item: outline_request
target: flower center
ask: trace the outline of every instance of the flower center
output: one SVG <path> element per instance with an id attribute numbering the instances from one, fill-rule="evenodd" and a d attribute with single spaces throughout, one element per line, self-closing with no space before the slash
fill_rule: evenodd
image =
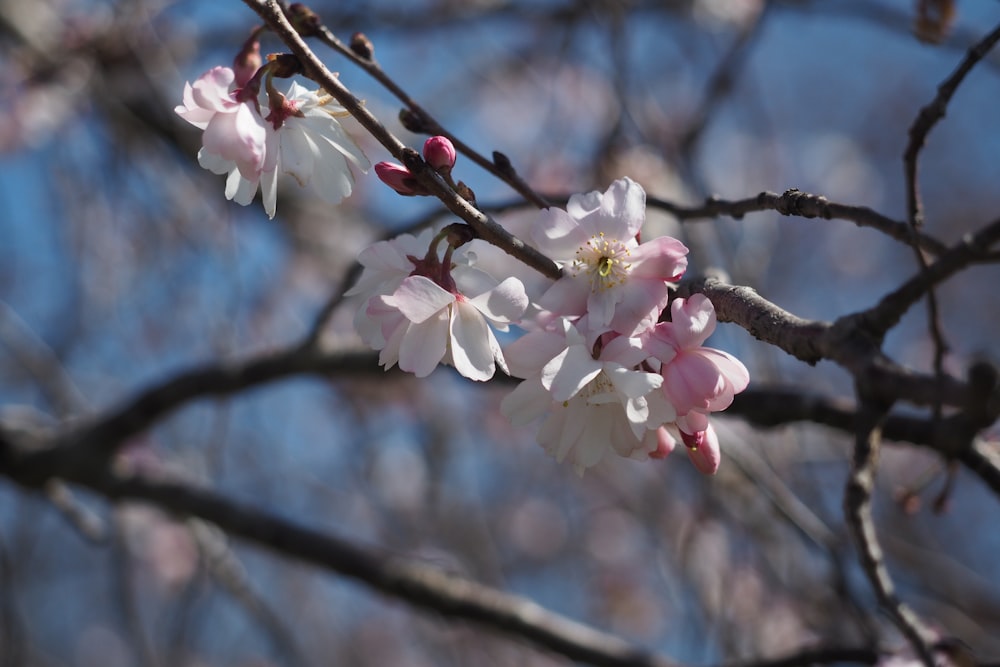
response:
<path id="1" fill-rule="evenodd" d="M 596 292 L 606 290 L 625 282 L 632 266 L 628 259 L 630 255 L 630 248 L 617 239 L 607 239 L 602 231 L 588 240 L 586 244 L 577 249 L 575 258 L 569 267 L 574 275 L 583 272 L 590 275 L 592 291 Z"/>

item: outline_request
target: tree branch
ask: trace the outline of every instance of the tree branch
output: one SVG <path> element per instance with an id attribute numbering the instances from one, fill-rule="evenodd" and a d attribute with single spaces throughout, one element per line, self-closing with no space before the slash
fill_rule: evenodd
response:
<path id="1" fill-rule="evenodd" d="M 441 177 L 422 160 L 417 152 L 405 146 L 353 95 L 310 49 L 291 25 L 276 0 L 244 0 L 268 25 L 299 59 L 307 75 L 319 84 L 335 99 L 377 140 L 395 157 L 401 161 L 421 184 L 453 213 L 466 222 L 484 239 L 550 278 L 557 279 L 561 274 L 560 269 L 549 259 L 508 232 L 494 220 L 477 209 L 448 186 Z"/>
<path id="2" fill-rule="evenodd" d="M 856 415 L 853 463 L 845 491 L 844 504 L 848 525 L 854 537 L 861 564 L 880 603 L 903 634 L 910 642 L 917 654 L 927 667 L 935 667 L 935 660 L 929 644 L 934 640 L 930 631 L 913 611 L 898 598 L 879 543 L 871 511 L 871 498 L 874 487 L 881 433 L 881 424 L 887 411 L 873 401 L 863 399 Z M 858 392 L 863 396 L 863 389 Z"/>
<path id="3" fill-rule="evenodd" d="M 748 213 L 772 210 L 789 217 L 833 219 L 843 219 L 854 223 L 858 226 L 873 228 L 898 241 L 908 244 L 913 243 L 913 233 L 907 223 L 889 218 L 868 207 L 842 204 L 830 201 L 824 196 L 806 193 L 793 188 L 780 195 L 765 191 L 754 197 L 738 200 L 727 200 L 711 197 L 702 206 L 688 207 L 654 197 L 647 197 L 647 205 L 669 212 L 680 220 L 718 217 L 722 215 L 740 219 Z M 936 255 L 945 251 L 947 247 L 935 238 L 918 232 L 915 239 L 921 249 Z"/>

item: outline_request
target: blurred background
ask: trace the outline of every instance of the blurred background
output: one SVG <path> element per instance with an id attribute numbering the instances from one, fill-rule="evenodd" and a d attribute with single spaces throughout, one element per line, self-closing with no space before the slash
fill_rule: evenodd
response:
<path id="1" fill-rule="evenodd" d="M 814 644 L 904 648 L 856 565 L 841 510 L 850 440 L 830 429 L 798 425 L 761 431 L 724 416 L 715 420 L 726 454 L 718 477 L 703 479 L 681 454 L 659 462 L 608 460 L 581 479 L 543 454 L 530 429 L 512 429 L 496 410 L 510 384 L 475 385 L 441 368 L 427 382 L 391 375 L 284 381 L 231 398 L 192 404 L 129 445 L 124 462 L 201 485 L 335 534 L 385 548 L 520 595 L 694 665 L 777 656 Z M 203 361 L 244 358 L 299 341 L 365 246 L 440 209 L 433 200 L 397 197 L 371 174 L 359 176 L 355 195 L 331 209 L 292 182 L 282 184 L 276 218 L 225 201 L 223 179 L 197 167 L 199 132 L 172 113 L 184 85 L 212 66 L 229 64 L 258 18 L 240 2 L 0 0 L 0 404 L 6 418 L 60 421 L 107 410 L 142 388 Z M 557 196 L 598 189 L 627 174 L 651 195 L 684 204 L 795 188 L 905 218 L 902 155 L 911 121 L 971 46 L 1000 21 L 1000 3 L 977 0 L 340 0 L 310 5 L 343 41 L 363 30 L 384 69 L 445 126 L 484 154 L 502 150 L 534 189 Z M 83 535 L 56 505 L 0 479 L 0 666 L 565 665 L 565 660 L 464 624 L 431 617 L 324 572 L 239 543 L 201 522 L 176 520 L 146 506 L 76 497 L 103 529 Z M 944 470 L 929 452 L 904 445 L 884 450 L 875 502 L 880 537 L 904 598 L 936 629 L 961 637 L 984 658 L 1000 657 L 999 501 L 964 470 L 943 502 Z M 912 250 L 850 222 L 784 218 L 774 212 L 684 224 L 651 208 L 646 235 L 675 234 L 692 248 L 691 275 L 717 269 L 801 317 L 829 320 L 872 304 L 916 271 Z M 967 78 L 921 156 L 927 231 L 948 243 L 998 217 L 1000 54 L 992 54 Z M 997 358 L 998 268 L 969 269 L 939 290 L 951 370 L 960 375 L 974 358 Z M 849 376 L 828 362 L 811 368 L 723 324 L 710 342 L 741 357 L 757 387 L 778 385 L 850 400 Z M 348 62 L 317 43 L 314 50 L 408 146 L 424 141 L 399 127 L 399 102 Z M 924 311 L 919 307 L 890 335 L 886 349 L 895 359 L 926 372 L 932 365 Z M 511 189 L 460 157 L 455 174 L 471 186 L 484 206 L 516 203 Z M 357 349 L 348 302 L 323 334 L 330 348 Z M 373 163 L 388 158 L 386 151 L 349 123 Z M 516 232 L 531 212 L 514 206 L 497 217 Z M 263 52 L 283 51 L 276 38 L 264 36 Z"/>

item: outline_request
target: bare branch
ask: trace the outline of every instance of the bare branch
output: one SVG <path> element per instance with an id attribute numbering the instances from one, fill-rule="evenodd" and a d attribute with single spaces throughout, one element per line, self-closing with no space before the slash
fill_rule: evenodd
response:
<path id="1" fill-rule="evenodd" d="M 314 54 L 291 25 L 275 0 L 244 0 L 246 4 L 259 14 L 300 60 L 308 76 L 318 83 L 334 98 L 377 140 L 395 157 L 401 161 L 427 190 L 438 198 L 453 213 L 469 224 L 482 238 L 547 276 L 556 279 L 561 275 L 560 269 L 549 259 L 508 232 L 494 220 L 477 209 L 448 186 L 441 177 L 422 160 L 417 152 L 403 145 L 339 80 Z"/>
<path id="2" fill-rule="evenodd" d="M 884 297 L 875 306 L 858 314 L 864 321 L 864 327 L 875 335 L 881 337 L 897 324 L 904 314 L 925 294 L 934 286 L 943 282 L 959 271 L 987 257 L 992 246 L 1000 241 L 1000 218 L 985 226 L 973 235 L 967 235 L 934 262 L 894 291 Z"/>
<path id="3" fill-rule="evenodd" d="M 547 208 L 550 204 L 519 176 L 507 157 L 496 153 L 492 161 L 481 154 L 445 128 L 422 106 L 385 72 L 375 58 L 370 44 L 366 44 L 367 58 L 345 44 L 324 24 L 317 20 L 315 26 L 311 26 L 315 36 L 323 43 L 350 60 L 381 84 L 397 98 L 411 115 L 408 129 L 425 134 L 446 136 L 454 145 L 458 151 L 491 174 L 509 185 L 527 201 L 539 208 Z M 360 36 L 357 38 L 367 42 L 367 37 Z M 503 156 L 498 160 L 497 155 Z"/>
<path id="4" fill-rule="evenodd" d="M 898 598 L 879 543 L 871 511 L 871 498 L 874 487 L 881 435 L 881 423 L 887 411 L 873 402 L 863 400 L 856 415 L 853 463 L 845 491 L 844 504 L 848 525 L 854 537 L 862 566 L 880 603 L 903 634 L 909 640 L 915 651 L 927 667 L 935 667 L 935 660 L 930 646 L 933 639 L 931 632 L 913 611 Z"/>
<path id="5" fill-rule="evenodd" d="M 867 227 L 875 229 L 898 241 L 908 244 L 912 243 L 913 233 L 906 223 L 889 218 L 868 207 L 842 204 L 830 201 L 824 196 L 806 193 L 793 188 L 780 195 L 772 192 L 763 192 L 755 197 L 739 200 L 707 199 L 703 205 L 695 207 L 687 207 L 654 197 L 647 198 L 648 205 L 668 212 L 681 220 L 717 217 L 723 215 L 739 219 L 748 213 L 772 210 L 784 215 L 804 218 L 841 219 L 853 222 L 860 227 Z M 923 233 L 917 233 L 917 242 L 921 249 L 936 255 L 948 249 L 943 243 Z"/>
<path id="6" fill-rule="evenodd" d="M 278 516 L 228 500 L 210 491 L 178 483 L 120 476 L 110 473 L 94 475 L 88 472 L 73 479 L 114 500 L 128 499 L 148 502 L 172 513 L 198 517 L 215 524 L 228 533 L 264 547 L 357 580 L 385 594 L 446 617 L 465 620 L 531 641 L 537 645 L 571 659 L 607 667 L 677 667 L 676 663 L 618 638 L 549 611 L 528 600 L 444 573 L 420 563 L 385 554 L 296 524 Z"/>

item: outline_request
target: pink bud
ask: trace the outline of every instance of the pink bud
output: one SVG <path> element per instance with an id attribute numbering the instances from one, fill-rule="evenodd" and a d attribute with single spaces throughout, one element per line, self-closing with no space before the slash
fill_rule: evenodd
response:
<path id="1" fill-rule="evenodd" d="M 403 166 L 395 163 L 383 161 L 376 164 L 374 169 L 379 179 L 398 193 L 405 196 L 413 196 L 419 194 L 424 194 L 423 189 L 417 182 L 410 171 Z"/>
<path id="2" fill-rule="evenodd" d="M 649 457 L 653 459 L 664 459 L 670 454 L 676 445 L 675 440 L 665 427 L 662 426 L 657 429 L 657 444 L 656 449 L 649 453 Z"/>
<path id="3" fill-rule="evenodd" d="M 681 431 L 682 442 L 686 445 L 690 460 L 700 472 L 707 475 L 714 475 L 718 470 L 721 460 L 721 454 L 718 439 L 710 424 L 707 429 L 691 435 Z"/>
<path id="4" fill-rule="evenodd" d="M 441 136 L 432 136 L 426 140 L 423 149 L 423 156 L 426 162 L 438 172 L 446 173 L 450 172 L 456 161 L 457 155 L 453 144 L 447 137 Z"/>

